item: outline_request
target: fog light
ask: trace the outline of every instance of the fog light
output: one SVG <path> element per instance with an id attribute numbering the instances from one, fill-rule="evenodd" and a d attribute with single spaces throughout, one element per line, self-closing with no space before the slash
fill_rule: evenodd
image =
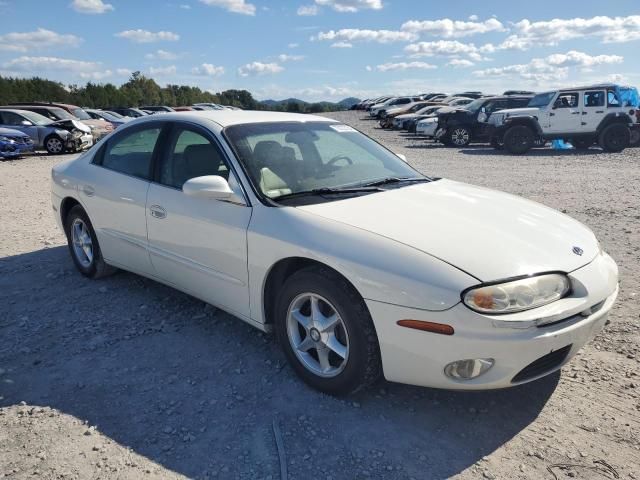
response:
<path id="1" fill-rule="evenodd" d="M 487 359 L 474 359 L 460 360 L 449 364 L 445 367 L 444 372 L 448 377 L 459 380 L 469 380 L 477 377 L 488 371 L 494 364 L 494 359 L 489 358 Z"/>

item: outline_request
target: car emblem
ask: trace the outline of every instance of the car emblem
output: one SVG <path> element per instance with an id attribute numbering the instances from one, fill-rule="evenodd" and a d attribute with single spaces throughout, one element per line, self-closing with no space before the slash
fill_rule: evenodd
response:
<path id="1" fill-rule="evenodd" d="M 579 256 L 582 256 L 584 252 L 580 247 L 574 246 L 572 249 L 573 253 Z"/>

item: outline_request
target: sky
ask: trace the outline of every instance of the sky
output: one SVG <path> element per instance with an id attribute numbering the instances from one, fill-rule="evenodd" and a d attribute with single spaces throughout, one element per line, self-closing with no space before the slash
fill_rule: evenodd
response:
<path id="1" fill-rule="evenodd" d="M 161 84 L 185 84 L 216 92 L 232 88 L 249 90 L 257 99 L 297 97 L 307 101 L 336 100 L 352 96 L 364 98 L 385 94 L 453 93 L 470 89 L 496 94 L 508 89 L 542 90 L 564 86 L 613 81 L 640 86 L 640 2 L 636 0 L 537 0 L 533 3 L 511 0 L 279 0 L 0 0 L 0 75 L 26 77 L 36 75 L 68 84 L 103 83 L 123 84 L 137 70 Z"/>

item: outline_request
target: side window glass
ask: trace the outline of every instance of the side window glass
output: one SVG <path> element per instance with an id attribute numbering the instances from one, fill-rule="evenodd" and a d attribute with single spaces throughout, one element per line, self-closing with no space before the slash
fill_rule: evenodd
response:
<path id="1" fill-rule="evenodd" d="M 584 93 L 584 107 L 603 107 L 605 103 L 604 91 L 588 91 Z"/>
<path id="2" fill-rule="evenodd" d="M 210 175 L 218 175 L 228 180 L 229 176 L 229 170 L 224 160 L 222 152 L 204 136 L 194 131 L 186 129 L 178 129 L 175 133 L 168 153 L 163 159 L 160 169 L 160 184 L 180 189 L 186 181 L 192 178 Z"/>
<path id="3" fill-rule="evenodd" d="M 607 92 L 608 104 L 609 107 L 620 107 L 620 101 L 617 94 L 615 90 L 608 90 Z"/>
<path id="4" fill-rule="evenodd" d="M 149 179 L 149 174 L 153 152 L 157 141 L 161 131 L 161 127 L 157 127 L 138 130 L 110 140 L 106 147 L 102 161 L 102 166 L 106 168 L 126 174 L 145 179 Z"/>
<path id="5" fill-rule="evenodd" d="M 11 112 L 6 111 L 2 113 L 2 123 L 5 125 L 9 125 L 16 126 L 21 125 L 21 123 L 23 119 L 18 115 L 12 112 Z"/>
<path id="6" fill-rule="evenodd" d="M 579 97 L 579 93 L 561 93 L 554 104 L 555 108 L 574 108 L 578 107 Z"/>

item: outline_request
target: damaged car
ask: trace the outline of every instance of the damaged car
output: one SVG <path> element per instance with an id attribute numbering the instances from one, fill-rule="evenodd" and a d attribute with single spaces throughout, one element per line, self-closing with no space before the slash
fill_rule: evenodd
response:
<path id="1" fill-rule="evenodd" d="M 50 154 L 61 154 L 67 152 L 75 152 L 83 150 L 92 146 L 94 141 L 90 128 L 77 120 L 71 119 L 52 121 L 48 118 L 32 111 L 0 107 L 0 127 L 5 127 L 17 130 L 30 136 L 36 148 L 43 148 Z"/>
<path id="2" fill-rule="evenodd" d="M 30 153 L 34 151 L 34 143 L 30 136 L 24 133 L 14 129 L 0 128 L 0 159 L 12 159 L 20 157 L 23 153 Z"/>

